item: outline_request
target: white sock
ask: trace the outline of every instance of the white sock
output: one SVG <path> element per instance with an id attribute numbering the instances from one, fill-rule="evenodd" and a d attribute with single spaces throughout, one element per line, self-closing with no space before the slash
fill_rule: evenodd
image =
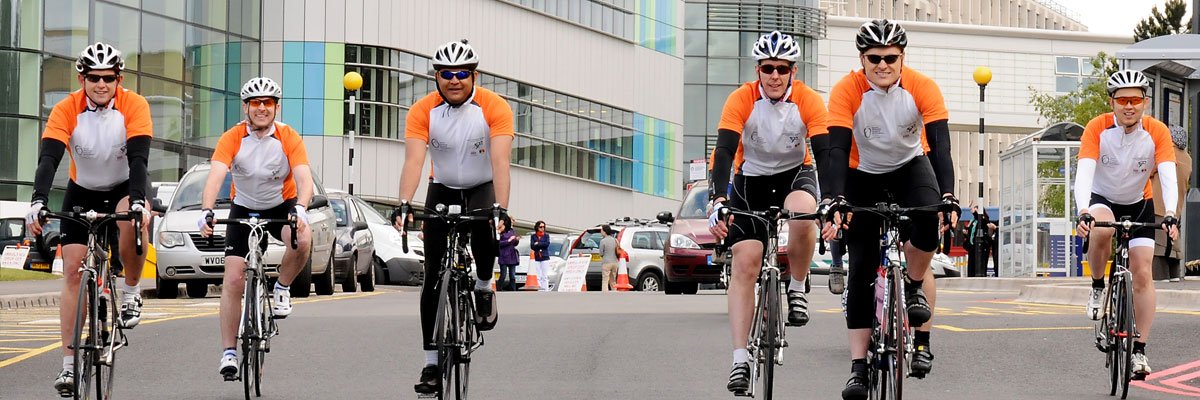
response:
<path id="1" fill-rule="evenodd" d="M 236 357 L 237 354 L 236 349 L 224 349 L 222 357 L 228 356 L 232 356 Z"/>
<path id="2" fill-rule="evenodd" d="M 424 351 L 426 367 L 427 366 L 437 365 L 438 359 L 438 354 L 436 350 L 428 350 Z"/>
<path id="3" fill-rule="evenodd" d="M 286 286 L 282 285 L 279 281 L 276 281 L 275 288 L 275 290 L 289 291 L 290 286 Z"/>
<path id="4" fill-rule="evenodd" d="M 476 280 L 475 289 L 485 289 L 490 288 L 492 283 L 495 279 L 490 279 L 488 280 Z"/>
<path id="5" fill-rule="evenodd" d="M 789 282 L 788 291 L 794 291 L 805 292 L 805 285 L 807 278 L 803 280 L 798 280 L 794 278 Z"/>
<path id="6" fill-rule="evenodd" d="M 743 348 L 733 350 L 733 361 L 735 364 L 740 363 L 749 363 L 749 356 L 748 349 Z"/>
<path id="7" fill-rule="evenodd" d="M 64 356 L 62 365 L 64 370 L 73 370 L 74 364 L 74 356 Z"/>
<path id="8" fill-rule="evenodd" d="M 135 296 L 140 294 L 140 284 L 131 286 L 127 284 L 122 280 L 119 284 L 119 288 L 123 294 L 123 299 L 126 301 L 131 301 Z"/>

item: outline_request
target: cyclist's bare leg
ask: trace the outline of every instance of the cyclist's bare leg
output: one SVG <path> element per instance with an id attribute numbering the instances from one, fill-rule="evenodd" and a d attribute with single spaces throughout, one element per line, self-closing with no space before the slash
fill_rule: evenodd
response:
<path id="1" fill-rule="evenodd" d="M 1156 294 L 1152 278 L 1151 269 L 1154 248 L 1138 246 L 1130 249 L 1130 269 L 1133 277 L 1134 299 L 1135 325 L 1140 335 L 1139 342 L 1147 343 L 1149 338 L 1155 315 L 1156 305 Z"/>
<path id="2" fill-rule="evenodd" d="M 60 303 L 60 327 L 62 346 L 64 356 L 74 356 L 74 351 L 68 348 L 73 343 L 74 327 L 77 311 L 78 293 L 81 275 L 80 270 L 87 249 L 85 245 L 75 244 L 70 244 L 62 246 L 62 255 L 64 262 L 63 270 L 64 280 Z"/>
<path id="3" fill-rule="evenodd" d="M 851 359 L 863 359 L 867 358 L 867 352 L 871 335 L 871 329 L 849 329 L 848 334 L 850 345 Z"/>
<path id="4" fill-rule="evenodd" d="M 734 349 L 746 348 L 750 327 L 753 317 L 755 283 L 761 270 L 763 246 L 760 241 L 752 239 L 740 241 L 732 246 L 732 263 L 731 278 L 728 291 L 728 310 Z"/>
<path id="5" fill-rule="evenodd" d="M 146 257 L 146 251 L 143 247 L 143 255 L 138 255 L 136 249 L 136 242 L 133 230 L 133 221 L 117 221 L 117 225 L 120 231 L 119 240 L 119 251 L 125 277 L 125 283 L 130 286 L 137 286 L 140 280 Z M 124 212 L 129 210 L 129 197 L 125 196 L 117 205 L 115 209 L 116 212 Z M 142 224 L 141 234 L 143 246 L 148 245 L 148 224 Z"/>
<path id="6" fill-rule="evenodd" d="M 905 255 L 908 277 L 912 280 L 924 280 L 926 276 L 930 274 L 931 269 L 930 266 L 934 253 L 930 251 L 921 250 L 910 244 L 905 247 Z"/>
<path id="7" fill-rule="evenodd" d="M 222 349 L 235 348 L 237 341 L 237 332 L 241 317 L 241 307 L 245 284 L 244 279 L 244 271 L 247 263 L 243 257 L 233 256 L 225 256 L 225 270 L 221 292 L 219 318 Z"/>
<path id="8" fill-rule="evenodd" d="M 809 220 L 800 220 L 798 221 L 789 221 L 789 236 L 787 253 L 790 273 L 794 281 L 802 281 L 808 277 L 818 234 L 816 222 Z M 816 209 L 816 199 L 808 192 L 801 190 L 791 192 L 787 197 L 784 206 L 789 211 L 801 213 L 813 213 Z"/>
<path id="9" fill-rule="evenodd" d="M 300 230 L 299 236 L 297 238 L 297 248 L 292 250 L 291 243 L 291 236 L 292 234 L 290 226 L 284 226 L 282 230 L 281 238 L 285 245 L 285 249 L 281 264 L 279 276 L 279 283 L 284 286 L 289 286 L 306 263 L 310 254 L 311 240 L 311 230 L 307 226 Z"/>
<path id="10" fill-rule="evenodd" d="M 1090 231 L 1088 241 L 1089 239 L 1088 259 L 1093 279 L 1097 280 L 1104 279 L 1106 267 L 1111 255 L 1111 244 L 1115 231 L 1111 228 L 1105 228 L 1093 227 Z M 1088 211 L 1096 221 L 1106 221 L 1110 222 L 1115 221 L 1112 211 L 1108 208 L 1104 206 L 1093 205 Z"/>

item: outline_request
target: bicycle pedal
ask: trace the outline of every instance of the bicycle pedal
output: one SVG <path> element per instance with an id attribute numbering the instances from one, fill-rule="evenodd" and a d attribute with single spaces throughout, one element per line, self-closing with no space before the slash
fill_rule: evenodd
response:
<path id="1" fill-rule="evenodd" d="M 919 379 L 924 379 L 927 375 L 928 374 L 922 372 L 910 371 L 908 375 L 908 377 Z"/>
<path id="2" fill-rule="evenodd" d="M 733 392 L 733 395 L 739 397 L 754 397 L 747 391 L 737 391 Z"/>
<path id="3" fill-rule="evenodd" d="M 1149 374 L 1139 373 L 1133 373 L 1131 379 L 1131 380 L 1136 381 L 1144 381 L 1148 375 Z"/>
<path id="4" fill-rule="evenodd" d="M 288 317 L 285 315 L 282 316 L 273 314 L 271 315 L 271 319 L 276 320 L 280 320 L 285 319 Z"/>
<path id="5" fill-rule="evenodd" d="M 239 380 L 237 375 L 235 374 L 224 374 L 223 377 L 224 381 L 229 382 L 235 381 Z"/>
<path id="6" fill-rule="evenodd" d="M 417 393 L 417 398 L 420 399 L 434 399 L 438 398 L 438 394 L 436 393 Z"/>

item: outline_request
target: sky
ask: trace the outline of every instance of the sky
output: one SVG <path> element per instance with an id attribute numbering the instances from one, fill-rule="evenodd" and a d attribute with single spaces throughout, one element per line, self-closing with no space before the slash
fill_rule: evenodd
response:
<path id="1" fill-rule="evenodd" d="M 1139 21 L 1150 15 L 1152 7 L 1157 5 L 1161 11 L 1166 0 L 1053 0 L 1075 12 L 1091 32 L 1132 36 L 1134 28 Z M 1192 0 L 1187 0 L 1188 7 L 1191 8 Z M 1186 21 L 1190 16 L 1190 12 L 1185 17 Z"/>

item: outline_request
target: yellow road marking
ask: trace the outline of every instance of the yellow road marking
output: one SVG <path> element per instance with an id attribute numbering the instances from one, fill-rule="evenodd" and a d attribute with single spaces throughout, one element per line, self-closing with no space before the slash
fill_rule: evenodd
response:
<path id="1" fill-rule="evenodd" d="M 0 361 L 0 369 L 53 350 L 61 348 L 61 340 L 56 340 L 56 342 L 30 351 L 26 353 L 7 360 Z M 335 300 L 339 300 L 360 298 L 383 294 L 389 292 L 379 291 L 368 293 L 361 293 L 345 296 L 331 297 L 327 297 L 316 299 L 307 299 L 294 302 L 297 304 L 303 304 Z M 144 325 L 182 319 L 195 318 L 206 316 L 218 315 L 220 311 L 212 311 L 203 313 L 184 315 L 153 320 L 143 322 L 138 325 Z"/>
<path id="2" fill-rule="evenodd" d="M 954 332 L 997 332 L 1020 331 L 1062 330 L 1091 330 L 1095 327 L 1033 327 L 1011 328 L 962 328 L 949 325 L 933 325 L 937 328 Z"/>

